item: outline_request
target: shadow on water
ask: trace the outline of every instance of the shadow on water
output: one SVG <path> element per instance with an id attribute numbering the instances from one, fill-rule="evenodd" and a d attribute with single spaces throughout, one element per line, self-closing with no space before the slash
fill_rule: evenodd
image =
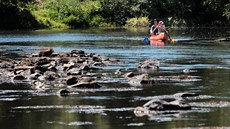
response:
<path id="1" fill-rule="evenodd" d="M 56 94 L 58 88 L 34 90 L 27 84 L 8 84 L 4 83 L 0 85 L 0 123 L 3 128 L 42 128 L 46 129 L 51 128 L 91 128 L 110 129 L 141 128 L 199 128 L 230 127 L 229 121 L 230 117 L 230 90 L 229 86 L 230 82 L 230 44 L 229 40 L 222 40 L 229 38 L 230 33 L 228 28 L 214 29 L 194 29 L 188 28 L 184 30 L 177 29 L 170 30 L 171 36 L 177 40 L 172 44 L 156 44 L 152 45 L 144 44 L 143 40 L 146 35 L 145 30 L 139 30 L 131 31 L 124 29 L 101 29 L 73 30 L 58 31 L 10 32 L 4 32 L 0 33 L 0 38 L 1 60 L 8 58 L 9 60 L 23 54 L 28 55 L 43 47 L 51 47 L 58 52 L 69 52 L 74 49 L 81 49 L 88 53 L 96 53 L 104 55 L 112 59 L 120 60 L 124 63 L 103 67 L 103 70 L 92 73 L 98 76 L 107 75 L 106 77 L 98 77 L 97 80 L 103 87 L 99 89 L 74 89 L 70 95 L 63 97 Z M 193 92 L 201 95 L 187 100 L 192 107 L 192 110 L 186 111 L 164 112 L 153 112 L 150 114 L 142 116 L 136 116 L 133 111 L 137 106 L 141 106 L 151 99 L 171 97 L 171 95 L 180 92 Z M 137 74 L 147 73 L 159 82 L 151 86 L 145 86 L 135 87 L 128 84 L 128 80 L 123 78 L 122 75 L 129 72 L 133 72 Z M 156 59 L 160 61 L 160 66 L 158 71 L 140 71 L 136 69 L 138 63 L 148 59 Z M 169 78 L 167 81 L 161 80 L 163 76 Z M 4 53 L 14 53 L 13 57 Z M 120 69 L 121 73 L 117 75 L 116 70 Z M 184 77 L 190 77 L 187 81 Z"/>

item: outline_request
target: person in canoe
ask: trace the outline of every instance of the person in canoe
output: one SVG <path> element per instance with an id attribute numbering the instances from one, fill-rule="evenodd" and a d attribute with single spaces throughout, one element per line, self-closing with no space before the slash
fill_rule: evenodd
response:
<path id="1" fill-rule="evenodd" d="M 156 18 L 155 20 L 154 18 L 153 23 L 150 28 L 150 36 L 153 35 L 157 35 L 158 31 L 158 22 Z"/>
<path id="2" fill-rule="evenodd" d="M 168 31 L 167 31 L 163 21 L 159 21 L 157 24 L 153 25 L 151 29 L 150 30 L 150 40 L 155 40 L 168 41 L 168 36 L 167 35 Z"/>
<path id="3" fill-rule="evenodd" d="M 159 21 L 157 29 L 158 29 L 158 34 L 163 33 L 168 33 L 168 31 L 167 31 L 163 21 Z"/>

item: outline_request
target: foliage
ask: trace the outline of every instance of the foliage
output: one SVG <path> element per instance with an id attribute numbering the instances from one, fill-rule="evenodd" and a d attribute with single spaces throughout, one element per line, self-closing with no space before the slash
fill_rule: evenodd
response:
<path id="1" fill-rule="evenodd" d="M 141 17 L 139 18 L 131 18 L 126 21 L 126 26 L 140 26 L 145 27 L 148 23 L 148 18 L 146 17 Z"/>
<path id="2" fill-rule="evenodd" d="M 224 15 L 227 19 L 229 23 L 230 21 L 230 3 L 229 3 L 225 5 L 225 6 L 223 17 Z"/>
<path id="3" fill-rule="evenodd" d="M 100 4 L 99 1 L 95 1 L 87 0 L 84 1 L 80 0 L 46 0 L 42 5 L 40 8 L 40 11 L 46 12 L 47 17 L 54 21 L 58 21 L 59 23 L 63 23 L 68 25 L 73 28 L 85 26 L 94 26 L 98 25 L 103 21 L 102 17 L 98 16 L 97 13 L 98 9 L 100 8 Z"/>
<path id="4" fill-rule="evenodd" d="M 28 9 L 24 8 L 26 4 L 26 3 L 23 2 L 23 0 L 1 0 L 0 3 L 0 29 L 27 29 L 36 28 L 40 27 L 39 23 L 37 22 L 35 18 Z"/>
<path id="5" fill-rule="evenodd" d="M 32 29 L 48 27 L 51 28 L 58 28 L 69 27 L 73 28 L 82 27 L 109 26 L 113 25 L 117 26 L 121 26 L 125 25 L 130 26 L 142 26 L 150 19 L 156 18 L 165 22 L 167 26 L 197 26 L 230 25 L 230 7 L 229 0 L 193 0 L 188 1 L 182 0 L 0 0 L 0 29 Z"/>
<path id="6" fill-rule="evenodd" d="M 49 16 L 50 13 L 52 13 L 52 12 L 48 12 L 48 10 L 42 10 L 38 11 L 32 11 L 32 13 L 36 18 L 37 22 L 41 25 L 42 25 L 42 28 L 67 28 L 67 27 L 66 25 L 51 19 Z"/>
<path id="7" fill-rule="evenodd" d="M 143 5 L 147 2 L 144 0 L 103 0 L 101 3 L 100 15 L 105 18 L 107 22 L 110 22 L 120 26 L 125 24 L 128 18 L 132 18 L 137 17 L 144 16 L 146 12 L 145 13 L 145 9 L 142 10 L 142 5 Z"/>

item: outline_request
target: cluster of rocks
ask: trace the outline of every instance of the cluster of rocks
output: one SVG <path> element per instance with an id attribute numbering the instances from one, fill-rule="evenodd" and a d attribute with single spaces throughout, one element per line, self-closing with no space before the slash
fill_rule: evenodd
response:
<path id="1" fill-rule="evenodd" d="M 128 78 L 128 83 L 133 86 L 151 86 L 157 83 L 174 82 L 185 82 L 194 81 L 198 81 L 201 79 L 197 76 L 192 76 L 188 75 L 188 73 L 197 72 L 196 70 L 192 70 L 188 69 L 183 70 L 183 74 L 185 70 L 186 72 L 186 74 L 184 74 L 173 76 L 158 76 L 152 77 L 148 74 L 147 73 L 154 71 L 155 71 L 159 70 L 160 62 L 159 60 L 149 59 L 142 62 L 140 62 L 137 66 L 137 70 L 145 74 L 137 75 L 136 75 L 132 72 L 130 72 L 124 75 L 125 78 Z"/>
<path id="2" fill-rule="evenodd" d="M 29 83 L 34 87 L 38 89 L 44 89 L 49 88 L 54 85 L 59 87 L 78 88 L 97 88 L 102 87 L 96 82 L 94 77 L 86 76 L 88 72 L 99 69 L 103 66 L 112 64 L 121 63 L 117 60 L 111 60 L 107 57 L 98 54 L 90 53 L 88 54 L 81 50 L 73 50 L 68 53 L 57 53 L 51 48 L 42 48 L 38 53 L 34 53 L 30 56 L 19 60 L 5 60 L 0 61 L 0 83 Z"/>
<path id="3" fill-rule="evenodd" d="M 86 53 L 81 50 L 73 50 L 67 53 L 57 53 L 51 48 L 41 48 L 38 52 L 22 58 L 18 60 L 0 60 L 0 83 L 26 83 L 30 84 L 33 88 L 40 89 L 49 89 L 54 87 L 61 88 L 100 88 L 101 86 L 96 80 L 103 77 L 93 76 L 92 71 L 98 70 L 103 68 L 103 66 L 118 64 L 123 63 L 118 60 L 111 60 L 105 56 L 93 53 Z M 188 75 L 178 76 L 164 76 L 152 77 L 145 72 L 154 71 L 159 69 L 160 62 L 158 60 L 150 59 L 145 61 L 138 63 L 137 66 L 137 71 L 145 74 L 139 74 L 135 75 L 133 72 L 123 73 L 121 69 L 116 70 L 114 74 L 126 78 L 131 86 L 151 86 L 158 82 L 173 81 L 178 80 L 180 81 L 188 79 L 189 80 L 193 79 L 193 77 Z M 60 90 L 59 93 L 63 93 Z"/>
<path id="4" fill-rule="evenodd" d="M 199 96 L 198 94 L 194 93 L 177 93 L 167 98 L 163 98 L 153 99 L 149 101 L 142 106 L 139 106 L 134 109 L 134 112 L 136 116 L 142 116 L 147 115 L 149 116 L 153 114 L 157 114 L 157 112 L 163 114 L 169 111 L 189 110 L 193 109 L 192 108 L 192 106 L 191 106 L 186 98 L 191 97 L 195 97 Z"/>
<path id="5" fill-rule="evenodd" d="M 66 95 L 70 93 L 69 89 L 78 88 L 99 88 L 102 86 L 97 82 L 98 78 L 102 78 L 103 77 L 94 76 L 92 72 L 103 68 L 103 66 L 118 64 L 123 63 L 118 60 L 110 60 L 108 57 L 97 54 L 91 53 L 86 53 L 81 50 L 73 50 L 67 53 L 57 53 L 51 48 L 42 48 L 39 52 L 31 54 L 30 56 L 16 60 L 0 60 L 0 83 L 27 83 L 32 87 L 36 89 L 48 89 L 55 88 L 59 89 L 58 94 L 62 95 Z M 120 77 L 126 78 L 131 86 L 153 86 L 156 82 L 179 81 L 197 79 L 193 76 L 186 75 L 172 76 L 160 76 L 152 77 L 148 74 L 145 74 L 151 71 L 155 71 L 159 70 L 160 63 L 158 60 L 150 59 L 137 64 L 137 71 L 142 74 L 135 75 L 133 72 L 127 72 L 123 74 L 121 69 L 116 70 L 114 74 L 121 75 Z M 192 108 L 184 97 L 190 97 L 197 96 L 197 94 L 187 93 L 180 94 L 175 94 L 173 98 L 153 99 L 148 102 L 142 106 L 135 109 L 134 112 L 137 116 L 148 115 L 152 113 L 157 111 L 178 110 L 189 110 Z M 196 72 L 196 71 L 187 70 L 183 73 Z"/>

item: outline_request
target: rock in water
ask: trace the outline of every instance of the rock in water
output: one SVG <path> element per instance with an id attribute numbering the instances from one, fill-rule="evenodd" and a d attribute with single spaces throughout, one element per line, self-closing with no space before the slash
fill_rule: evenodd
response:
<path id="1" fill-rule="evenodd" d="M 39 52 L 39 57 L 50 57 L 54 51 L 53 50 L 52 48 L 41 48 Z"/>

